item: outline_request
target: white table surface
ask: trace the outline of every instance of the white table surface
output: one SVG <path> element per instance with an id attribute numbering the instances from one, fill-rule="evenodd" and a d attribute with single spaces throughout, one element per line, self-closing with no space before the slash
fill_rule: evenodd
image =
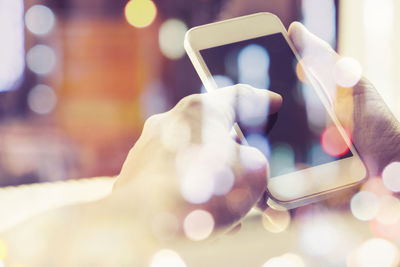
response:
<path id="1" fill-rule="evenodd" d="M 115 179 L 106 177 L 101 177 L 97 178 L 83 179 L 46 183 L 42 183 L 0 188 L 0 233 L 15 224 L 31 216 L 39 213 L 48 210 L 67 205 L 97 200 L 109 194 Z"/>
<path id="2" fill-rule="evenodd" d="M 271 233 L 264 228 L 261 220 L 261 216 L 252 214 L 245 219 L 241 230 L 233 235 L 227 235 L 214 242 L 206 244 L 207 249 L 201 250 L 203 255 L 198 255 L 196 250 L 186 251 L 184 245 L 178 250 L 182 250 L 189 266 L 197 266 L 199 256 L 201 256 L 203 266 L 239 266 L 261 266 L 273 257 L 279 257 L 287 253 L 293 253 L 301 257 L 304 265 L 293 265 L 298 267 L 305 266 L 360 266 L 358 265 L 348 265 L 349 258 L 363 242 L 374 237 L 370 230 L 369 223 L 356 220 L 349 211 L 342 211 L 325 209 L 303 220 L 292 219 L 290 226 L 282 233 Z M 96 200 L 110 193 L 114 178 L 96 178 L 75 180 L 62 182 L 46 183 L 0 188 L 0 231 L 4 231 L 9 227 L 35 214 L 62 206 Z M 400 240 L 390 240 L 398 249 Z M 372 260 L 383 255 L 371 253 Z"/>

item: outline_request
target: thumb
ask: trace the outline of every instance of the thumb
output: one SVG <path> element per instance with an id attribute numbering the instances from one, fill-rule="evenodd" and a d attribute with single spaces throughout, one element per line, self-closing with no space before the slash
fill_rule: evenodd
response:
<path id="1" fill-rule="evenodd" d="M 310 32 L 302 23 L 298 22 L 293 22 L 289 27 L 288 34 L 296 49 L 302 57 L 309 55 L 321 55 L 337 57 L 338 55 L 330 46 L 330 45 Z"/>
<path id="2" fill-rule="evenodd" d="M 312 79 L 316 81 L 316 83 L 320 85 L 328 95 L 330 99 L 328 100 L 332 103 L 336 96 L 336 83 L 334 75 L 333 75 L 339 56 L 330 46 L 330 45 L 307 30 L 305 26 L 298 22 L 294 22 L 289 26 L 288 34 L 295 48 L 301 57 L 302 66 L 306 68 Z"/>
<path id="3" fill-rule="evenodd" d="M 355 101 L 353 96 L 353 92 L 357 92 L 360 86 L 356 86 L 359 82 L 362 76 L 362 72 L 361 67 L 357 61 L 350 58 L 342 57 L 333 50 L 330 45 L 307 30 L 305 26 L 298 22 L 294 22 L 289 26 L 288 34 L 294 46 L 300 55 L 303 65 L 307 68 L 314 79 L 324 88 L 326 93 L 328 94 L 336 115 L 345 128 L 352 132 L 354 127 L 353 114 L 354 110 L 358 108 L 359 102 Z M 355 91 L 351 88 L 354 87 Z"/>

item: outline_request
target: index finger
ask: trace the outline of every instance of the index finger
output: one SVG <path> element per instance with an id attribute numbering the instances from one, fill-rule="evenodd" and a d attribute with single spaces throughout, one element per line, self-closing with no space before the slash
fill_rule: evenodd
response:
<path id="1" fill-rule="evenodd" d="M 282 97 L 278 94 L 265 89 L 258 89 L 246 84 L 237 84 L 237 85 L 221 88 L 207 93 L 211 103 L 216 106 L 212 109 L 216 109 L 220 111 L 224 118 L 228 123 L 229 127 L 231 127 L 235 121 L 248 122 L 255 121 L 259 121 L 266 118 L 268 114 L 272 114 L 278 111 L 282 104 Z"/>

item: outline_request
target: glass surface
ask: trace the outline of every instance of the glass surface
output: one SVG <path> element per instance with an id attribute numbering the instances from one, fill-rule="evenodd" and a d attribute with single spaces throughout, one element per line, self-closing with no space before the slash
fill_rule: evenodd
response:
<path id="1" fill-rule="evenodd" d="M 249 84 L 257 88 L 264 88 L 279 93 L 283 98 L 283 104 L 278 113 L 267 116 L 264 121 L 258 121 L 257 123 L 239 122 L 239 125 L 249 144 L 258 148 L 266 155 L 270 162 L 272 177 L 313 166 L 331 162 L 343 158 L 353 156 L 347 145 L 343 149 L 339 146 L 345 142 L 333 124 L 324 106 L 311 85 L 304 80 L 301 69 L 297 66 L 298 61 L 281 33 L 270 35 L 211 48 L 199 51 L 215 79 L 219 88 L 230 84 L 241 83 Z"/>

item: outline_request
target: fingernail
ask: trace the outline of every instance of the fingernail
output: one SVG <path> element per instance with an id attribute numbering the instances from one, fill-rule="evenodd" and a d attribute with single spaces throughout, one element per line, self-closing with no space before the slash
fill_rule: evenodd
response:
<path id="1" fill-rule="evenodd" d="M 295 28 L 295 29 L 309 33 L 307 32 L 309 32 L 307 28 L 300 22 L 294 22 Z"/>
<path id="2" fill-rule="evenodd" d="M 276 112 L 280 109 L 281 105 L 282 107 L 283 99 L 281 95 L 271 91 L 269 91 L 270 98 L 269 103 L 270 101 L 270 109 L 269 111 L 271 114 Z"/>
<path id="3" fill-rule="evenodd" d="M 282 99 L 282 96 L 281 95 L 277 93 L 272 91 L 268 91 L 271 98 L 280 99 Z"/>

